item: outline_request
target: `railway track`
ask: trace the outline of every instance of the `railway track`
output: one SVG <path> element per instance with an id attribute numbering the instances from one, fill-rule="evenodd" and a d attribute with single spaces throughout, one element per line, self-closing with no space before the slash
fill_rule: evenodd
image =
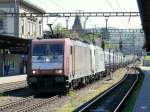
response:
<path id="1" fill-rule="evenodd" d="M 41 98 L 37 99 L 39 98 L 34 98 L 34 96 L 30 96 L 28 97 L 27 97 L 17 101 L 7 103 L 7 104 L 0 105 L 0 112 L 27 112 L 31 111 L 30 112 L 35 109 L 37 109 L 42 106 L 53 101 L 58 98 L 58 96 L 54 96 L 49 98 Z"/>
<path id="2" fill-rule="evenodd" d="M 25 81 L 19 81 L 17 82 L 13 82 L 4 84 L 0 84 L 0 93 L 2 93 L 13 90 L 22 88 L 27 87 L 27 82 Z"/>
<path id="3" fill-rule="evenodd" d="M 37 109 L 42 106 L 47 104 L 50 103 L 58 98 L 58 96 L 54 96 L 49 98 L 43 99 L 38 100 L 38 103 L 37 101 L 33 103 L 31 104 L 33 105 L 29 105 L 22 107 L 24 108 L 21 108 L 14 112 L 27 112 L 31 111 L 35 109 Z"/>
<path id="4" fill-rule="evenodd" d="M 121 106 L 127 97 L 134 86 L 138 80 L 138 74 L 127 74 L 122 80 L 112 87 L 104 92 L 88 102 L 84 104 L 75 110 L 73 111 L 78 112 L 89 112 L 87 111 L 92 112 L 118 112 Z"/>
<path id="5" fill-rule="evenodd" d="M 34 99 L 34 96 L 28 96 L 30 97 L 23 98 L 23 99 L 11 102 L 1 105 L 0 106 L 0 111 L 4 111 L 3 110 L 11 108 L 13 106 L 17 106 L 26 102 L 28 102 Z"/>

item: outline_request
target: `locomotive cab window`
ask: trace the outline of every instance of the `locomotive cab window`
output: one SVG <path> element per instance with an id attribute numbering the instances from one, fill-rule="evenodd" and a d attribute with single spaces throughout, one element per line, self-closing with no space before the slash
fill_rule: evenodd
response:
<path id="1" fill-rule="evenodd" d="M 50 55 L 63 55 L 64 48 L 62 44 L 52 44 L 48 45 L 49 47 Z"/>
<path id="2" fill-rule="evenodd" d="M 33 47 L 32 50 L 32 55 L 35 56 L 42 56 L 47 55 L 47 45 L 45 44 L 36 44 L 31 47 Z"/>
<path id="3" fill-rule="evenodd" d="M 32 68 L 35 69 L 63 69 L 64 57 L 64 45 L 61 43 L 40 43 L 38 44 L 33 44 L 32 47 Z"/>
<path id="4" fill-rule="evenodd" d="M 36 44 L 31 47 L 33 47 L 32 50 L 32 55 L 35 56 L 44 56 L 47 55 L 45 56 L 52 55 L 63 55 L 64 47 L 62 44 Z"/>

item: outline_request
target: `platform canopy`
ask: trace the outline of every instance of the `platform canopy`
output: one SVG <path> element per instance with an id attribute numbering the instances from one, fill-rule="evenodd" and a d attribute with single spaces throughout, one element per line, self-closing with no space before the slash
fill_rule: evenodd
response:
<path id="1" fill-rule="evenodd" d="M 137 0 L 139 9 L 142 22 L 143 30 L 144 28 L 145 38 L 145 43 L 144 47 L 149 53 L 150 51 L 150 0 Z"/>
<path id="2" fill-rule="evenodd" d="M 16 54 L 27 54 L 28 52 L 28 48 L 30 45 L 30 40 L 26 39 L 24 39 L 12 36 L 4 35 L 0 35 L 0 49 L 7 49 L 11 52 L 9 53 Z"/>

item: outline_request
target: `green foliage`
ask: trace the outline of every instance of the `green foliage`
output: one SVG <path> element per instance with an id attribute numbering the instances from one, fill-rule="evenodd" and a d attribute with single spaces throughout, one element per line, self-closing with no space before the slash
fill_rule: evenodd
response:
<path id="1" fill-rule="evenodd" d="M 111 46 L 109 42 L 105 41 L 105 49 L 111 48 Z"/>
<path id="2" fill-rule="evenodd" d="M 79 35 L 81 41 L 85 41 L 89 43 L 93 43 L 98 37 L 99 39 L 99 34 L 95 34 L 91 33 L 86 34 L 80 33 L 80 37 Z"/>
<path id="3" fill-rule="evenodd" d="M 55 31 L 59 31 L 63 29 L 63 25 L 60 23 L 59 23 L 53 28 L 54 30 Z"/>
<path id="4" fill-rule="evenodd" d="M 70 88 L 69 91 L 68 95 L 69 97 L 70 103 L 72 107 L 72 108 L 76 108 L 75 107 L 74 101 L 77 96 L 76 91 L 72 88 Z"/>
<path id="5" fill-rule="evenodd" d="M 62 38 L 67 37 L 71 36 L 70 35 L 69 29 L 68 31 L 61 23 L 59 23 L 53 28 L 54 34 L 54 35 L 58 35 L 62 37 Z"/>
<path id="6" fill-rule="evenodd" d="M 100 34 L 98 33 L 91 33 L 77 32 L 69 30 L 68 30 L 60 23 L 58 24 L 53 28 L 54 34 L 54 35 L 58 35 L 58 33 L 60 37 L 61 36 L 63 38 L 70 38 L 77 39 L 81 41 L 85 41 L 89 43 L 94 43 L 100 36 Z"/>

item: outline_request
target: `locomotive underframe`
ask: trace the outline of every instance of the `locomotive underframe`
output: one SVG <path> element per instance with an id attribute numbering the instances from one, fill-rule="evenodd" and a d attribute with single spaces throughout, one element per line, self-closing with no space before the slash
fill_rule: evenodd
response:
<path id="1" fill-rule="evenodd" d="M 36 93 L 53 93 L 57 92 L 55 93 L 64 92 L 66 89 L 67 81 L 67 77 L 63 75 L 64 76 L 60 76 L 52 75 L 54 76 L 49 76 L 45 75 L 47 76 L 41 75 L 43 76 L 32 76 L 28 77 L 28 82 L 29 86 L 32 90 L 33 91 Z"/>

